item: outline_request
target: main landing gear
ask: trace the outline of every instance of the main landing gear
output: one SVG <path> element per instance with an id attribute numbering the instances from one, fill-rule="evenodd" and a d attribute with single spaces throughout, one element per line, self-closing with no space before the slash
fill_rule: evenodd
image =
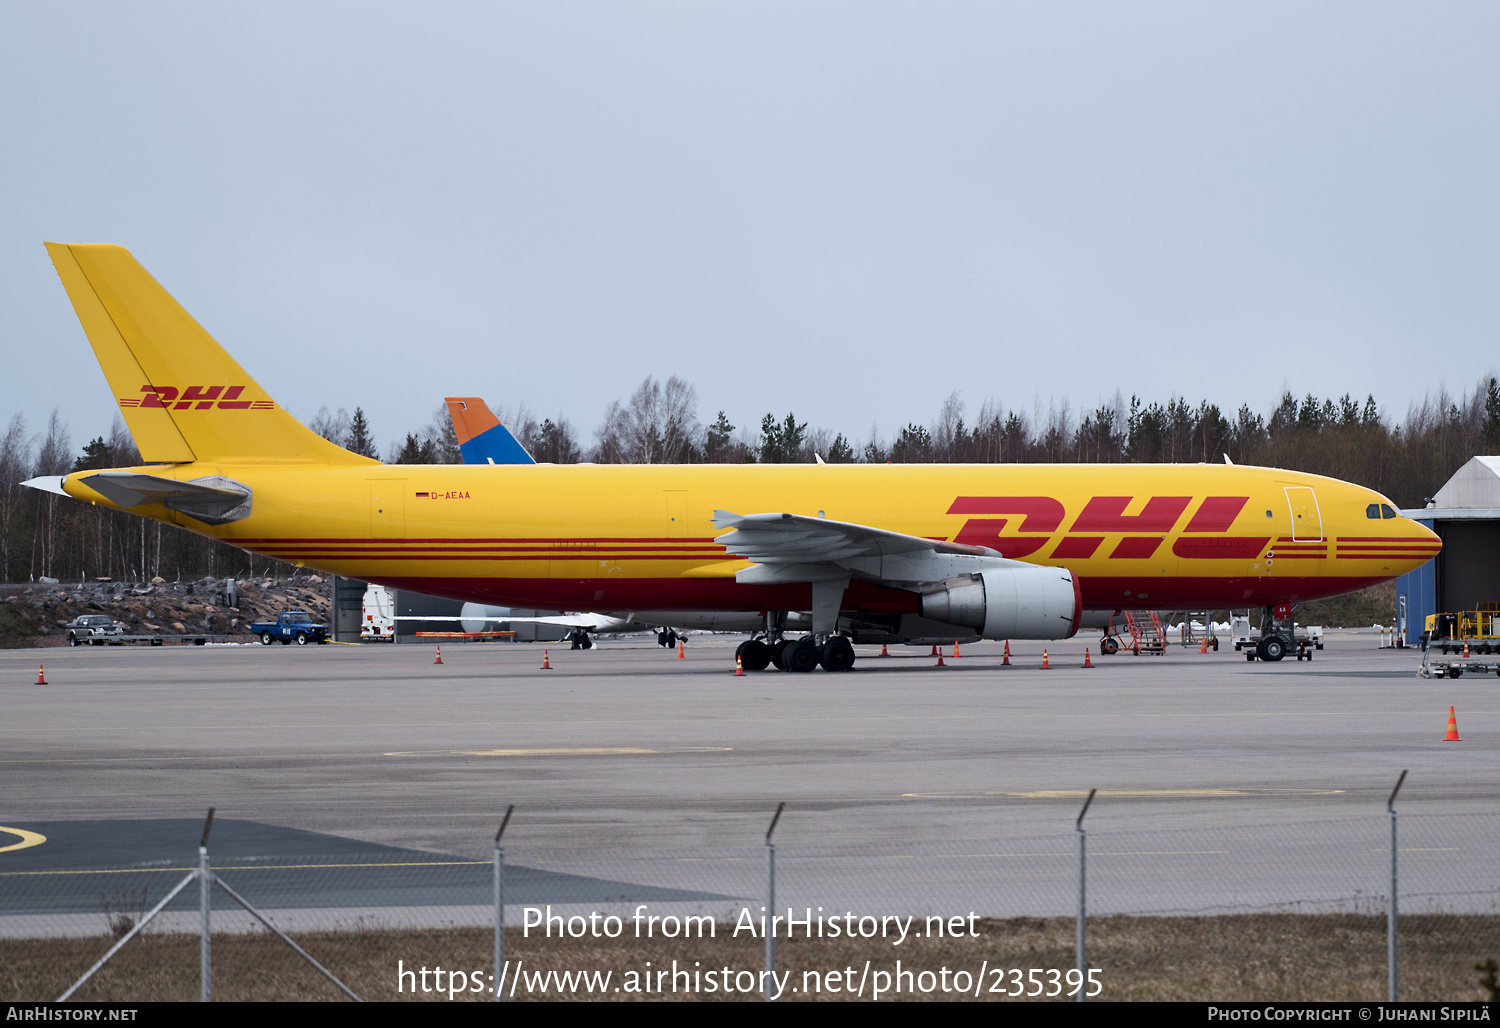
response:
<path id="1" fill-rule="evenodd" d="M 672 648 L 677 645 L 678 637 L 676 632 L 671 628 L 664 628 L 658 631 L 658 646 L 666 648 Z"/>
<path id="2" fill-rule="evenodd" d="M 594 642 L 586 629 L 580 628 L 575 628 L 568 636 L 571 643 L 570 650 L 588 650 L 594 648 Z"/>
<path id="3" fill-rule="evenodd" d="M 773 664 L 780 670 L 796 672 L 809 672 L 821 665 L 826 671 L 839 672 L 850 670 L 855 662 L 855 653 L 851 642 L 845 636 L 831 636 L 820 644 L 814 636 L 808 635 L 798 639 L 757 637 L 740 644 L 736 651 L 736 656 L 745 671 L 760 671 Z"/>

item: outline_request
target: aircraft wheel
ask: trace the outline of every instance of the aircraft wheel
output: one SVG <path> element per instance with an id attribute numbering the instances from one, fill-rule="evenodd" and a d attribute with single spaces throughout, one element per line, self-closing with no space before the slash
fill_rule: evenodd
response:
<path id="1" fill-rule="evenodd" d="M 741 643 L 736 650 L 736 656 L 742 668 L 747 671 L 762 671 L 771 663 L 771 648 L 762 641 L 752 639 Z"/>
<path id="2" fill-rule="evenodd" d="M 824 646 L 819 661 L 824 669 L 831 672 L 843 672 L 851 669 L 855 660 L 855 653 L 852 645 L 846 637 L 837 636 L 828 640 Z"/>
<path id="3" fill-rule="evenodd" d="M 746 645 L 743 665 L 747 670 L 762 671 L 772 662 L 772 648 L 761 640 L 751 640 Z"/>
<path id="4" fill-rule="evenodd" d="M 803 673 L 812 671 L 819 664 L 819 655 L 818 648 L 811 639 L 806 637 L 786 647 L 783 652 L 783 658 L 789 671 Z"/>
<path id="5" fill-rule="evenodd" d="M 771 645 L 771 662 L 778 670 L 787 671 L 788 667 L 786 660 L 786 650 L 793 644 L 793 640 L 787 639 L 782 639 Z"/>
<path id="6" fill-rule="evenodd" d="M 1101 640 L 1100 647 L 1102 655 L 1111 655 L 1119 651 L 1119 644 L 1117 640 L 1112 637 L 1105 637 Z"/>
<path id="7" fill-rule="evenodd" d="M 1268 636 L 1260 641 L 1257 647 L 1257 655 L 1262 661 L 1274 662 L 1282 660 L 1286 653 L 1286 644 L 1282 639 L 1276 636 Z"/>
<path id="8" fill-rule="evenodd" d="M 1216 637 L 1213 641 L 1212 648 L 1214 652 L 1218 652 L 1219 646 L 1219 642 Z"/>

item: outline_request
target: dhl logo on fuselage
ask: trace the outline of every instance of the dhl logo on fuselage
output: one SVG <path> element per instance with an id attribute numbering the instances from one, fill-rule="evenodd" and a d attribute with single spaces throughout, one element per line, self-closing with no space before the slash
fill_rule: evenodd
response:
<path id="1" fill-rule="evenodd" d="M 1151 559 L 1177 527 L 1194 500 L 1191 496 L 1148 497 L 1138 514 L 1124 514 L 1135 498 L 1130 496 L 1092 496 L 1049 553 L 1039 553 L 1055 539 L 1068 514 L 1062 501 L 1044 496 L 959 497 L 947 509 L 949 515 L 1006 515 L 1010 517 L 968 517 L 953 542 L 989 547 L 1012 559 L 1076 561 L 1095 559 L 1108 534 L 1122 536 L 1107 555 L 1108 560 Z M 1338 553 L 1330 554 L 1330 540 L 1320 529 L 1316 538 L 1276 535 L 1271 531 L 1226 535 L 1249 501 L 1249 496 L 1209 496 L 1203 499 L 1170 547 L 1174 557 L 1197 560 L 1309 560 L 1409 559 L 1433 556 L 1442 548 L 1439 541 L 1401 536 L 1342 536 L 1337 539 Z M 1022 519 L 1009 536 L 1001 534 L 1011 519 Z"/>
<path id="2" fill-rule="evenodd" d="M 1190 496 L 1149 497 L 1138 514 L 1124 514 L 1134 496 L 1097 496 L 1090 499 L 1046 559 L 1083 560 L 1093 558 L 1107 535 L 1126 533 L 1109 554 L 1109 559 L 1150 559 L 1169 533 L 1173 532 L 1194 498 Z M 1031 556 L 1050 543 L 1066 517 L 1066 508 L 1057 498 L 1040 496 L 991 497 L 958 496 L 949 508 L 947 514 L 1007 515 L 1011 517 L 970 517 L 953 540 L 958 543 L 989 547 L 1014 560 Z M 1172 547 L 1176 557 L 1218 559 L 1255 558 L 1271 540 L 1270 534 L 1224 536 L 1249 500 L 1248 496 L 1206 496 Z M 1014 536 L 999 535 L 1012 517 L 1022 517 Z M 1186 538 L 1190 532 L 1200 538 Z"/>
<path id="3" fill-rule="evenodd" d="M 1135 497 L 1092 497 L 1047 558 L 1054 560 L 1090 560 L 1109 534 L 1132 533 L 1118 541 L 1109 560 L 1149 560 L 1178 524 L 1194 497 L 1151 497 L 1137 514 L 1124 513 Z M 1012 518 L 969 518 L 953 542 L 995 549 L 1016 561 L 1030 556 L 1051 542 L 1068 512 L 1054 497 L 958 497 L 947 510 L 952 515 L 1008 515 Z M 1215 533 L 1214 539 L 1177 539 L 1172 552 L 1181 557 L 1235 558 L 1256 557 L 1271 540 L 1269 535 L 1224 537 L 1251 497 L 1205 497 L 1183 533 Z M 1001 530 L 1016 516 L 1022 517 L 1016 536 L 1001 536 Z"/>
<path id="4" fill-rule="evenodd" d="M 190 386 L 181 391 L 176 387 L 144 384 L 140 391 L 146 395 L 142 397 L 118 397 L 117 402 L 123 407 L 186 410 L 192 409 L 203 410 L 214 408 L 225 410 L 268 410 L 276 408 L 273 400 L 250 401 L 238 399 L 247 386 L 242 385 L 224 386 Z"/>

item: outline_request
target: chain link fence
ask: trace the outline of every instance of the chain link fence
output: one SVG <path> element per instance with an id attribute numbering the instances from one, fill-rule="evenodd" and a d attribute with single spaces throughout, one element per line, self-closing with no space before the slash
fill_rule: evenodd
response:
<path id="1" fill-rule="evenodd" d="M 452 1001 L 537 998 L 850 999 L 940 998 L 1073 1000 L 1081 992 L 1107 999 L 1285 1000 L 1383 1000 L 1390 994 L 1391 816 L 1382 810 L 1333 818 L 1233 822 L 1179 814 L 1146 824 L 1126 805 L 1097 802 L 1082 823 L 1059 817 L 1055 834 L 1002 819 L 987 839 L 882 841 L 847 837 L 815 845 L 748 839 L 742 848 L 641 852 L 535 848 L 513 824 L 501 850 L 456 856 L 405 851 L 355 855 L 214 859 L 209 836 L 207 905 L 198 853 L 173 864 L 0 873 L 0 985 L 7 1000 L 76 1000 L 408 999 Z M 1397 814 L 1396 980 L 1401 1000 L 1491 999 L 1477 966 L 1500 955 L 1500 815 L 1405 812 Z M 504 936 L 496 940 L 497 898 L 503 898 Z M 1081 902 L 1086 962 L 1078 966 Z M 86 981 L 85 973 L 128 938 Z"/>

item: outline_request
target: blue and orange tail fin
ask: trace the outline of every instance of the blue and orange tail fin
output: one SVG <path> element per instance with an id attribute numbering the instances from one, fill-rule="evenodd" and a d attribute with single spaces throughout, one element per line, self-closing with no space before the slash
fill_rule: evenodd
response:
<path id="1" fill-rule="evenodd" d="M 464 464 L 536 464 L 535 460 L 507 429 L 503 426 L 480 397 L 449 397 L 444 399 L 448 407 Z"/>

